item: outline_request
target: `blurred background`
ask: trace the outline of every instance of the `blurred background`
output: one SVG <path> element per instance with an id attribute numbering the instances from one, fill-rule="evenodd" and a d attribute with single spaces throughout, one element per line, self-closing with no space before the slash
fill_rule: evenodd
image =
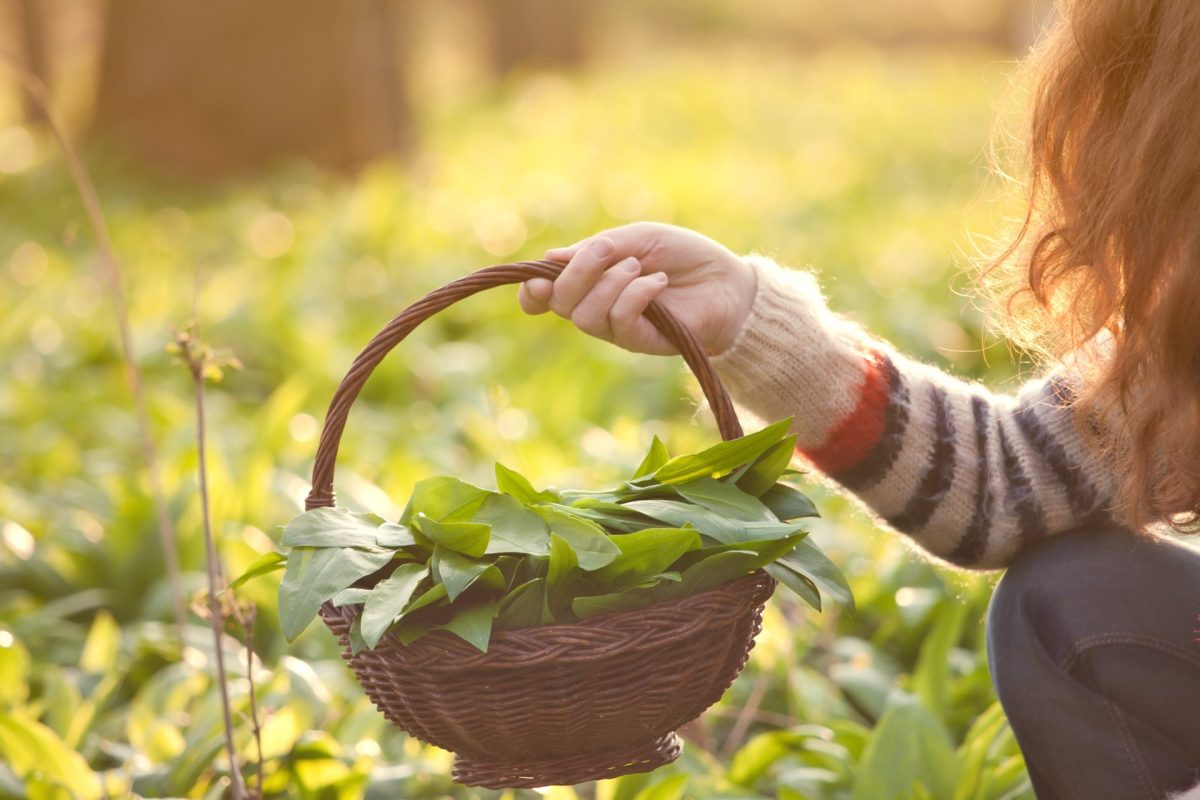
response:
<path id="1" fill-rule="evenodd" d="M 221 797 L 230 793 L 208 629 L 198 604 L 186 611 L 180 647 L 171 596 L 193 598 L 205 587 L 193 394 L 188 370 L 166 351 L 175 330 L 194 320 L 211 346 L 231 350 L 243 364 L 208 389 L 210 504 L 226 574 L 236 575 L 278 543 L 280 526 L 299 511 L 326 402 L 354 355 L 395 312 L 436 286 L 490 262 L 525 259 L 618 223 L 648 218 L 696 228 L 733 248 L 820 270 L 834 307 L 921 359 L 1002 390 L 1014 388 L 1023 368 L 985 328 L 970 276 L 974 259 L 1020 210 L 1019 193 L 990 175 L 987 149 L 994 129 L 1020 127 L 1016 66 L 1053 10 L 1035 0 L 639 0 L 0 0 L 0 478 L 0 798 Z M 688 729 L 684 758 L 652 775 L 540 791 L 541 797 L 613 800 L 692 798 L 1032 798 L 1021 759 L 989 686 L 981 623 L 994 578 L 935 567 L 816 480 L 807 483 L 823 514 L 812 533 L 852 580 L 859 612 L 806 612 L 784 595 L 773 600 L 752 662 L 724 700 Z M 715 431 L 678 360 L 633 356 L 579 334 L 559 319 L 522 317 L 511 289 L 496 290 L 439 315 L 393 352 L 357 402 L 340 454 L 341 503 L 395 518 L 416 479 L 444 472 L 488 486 L 497 459 L 547 485 L 606 485 L 634 466 L 654 433 L 679 452 L 714 442 Z M 472 791 L 449 782 L 449 756 L 390 729 L 354 684 L 329 633 L 315 627 L 288 647 L 275 620 L 277 578 L 262 578 L 237 592 L 258 614 L 249 655 L 245 627 L 230 622 L 226 643 L 243 763 L 258 763 L 248 690 L 255 686 L 266 797 L 537 797 L 540 793 Z M 182 571 L 170 579 L 133 399 L 118 340 L 119 307 L 61 149 L 17 69 L 44 82 L 58 127 L 79 146 L 110 224 L 166 507 Z"/>

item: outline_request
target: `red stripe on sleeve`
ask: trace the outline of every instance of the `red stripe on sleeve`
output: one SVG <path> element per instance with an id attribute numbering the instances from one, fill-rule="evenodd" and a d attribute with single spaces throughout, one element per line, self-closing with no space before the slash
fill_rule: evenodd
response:
<path id="1" fill-rule="evenodd" d="M 796 449 L 825 474 L 835 475 L 855 466 L 867 457 L 883 435 L 889 398 L 888 380 L 883 368 L 884 357 L 876 351 L 870 350 L 865 353 L 865 370 L 863 380 L 858 389 L 858 399 L 854 410 L 838 423 L 822 444 L 810 450 Z"/>

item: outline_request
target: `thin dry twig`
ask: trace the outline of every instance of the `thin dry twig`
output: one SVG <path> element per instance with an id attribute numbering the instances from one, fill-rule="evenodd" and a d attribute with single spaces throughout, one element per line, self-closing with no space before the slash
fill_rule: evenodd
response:
<path id="1" fill-rule="evenodd" d="M 746 734 L 759 711 L 769 684 L 769 673 L 763 672 L 757 677 L 745 704 L 724 742 L 720 755 L 723 760 L 728 760 L 742 744 Z"/>
<path id="2" fill-rule="evenodd" d="M 156 513 L 158 529 L 168 577 L 178 640 L 183 646 L 186 623 L 186 607 L 181 584 L 179 563 L 174 530 L 166 503 L 157 448 L 153 440 L 143 382 L 133 349 L 130 318 L 122 280 L 122 269 L 111 240 L 105 216 L 93 183 L 79 155 L 52 111 L 46 87 L 20 60 L 7 50 L 0 50 L 0 59 L 8 62 L 18 75 L 31 101 L 41 110 L 44 122 L 59 145 L 82 203 L 98 249 L 102 277 L 109 292 L 117 322 L 119 343 L 126 379 L 133 395 L 138 433 Z"/>
<path id="3" fill-rule="evenodd" d="M 219 365 L 212 357 L 210 351 L 196 338 L 194 325 L 189 329 L 176 331 L 175 346 L 179 357 L 188 367 L 194 383 L 197 422 L 196 433 L 198 457 L 198 478 L 206 553 L 206 569 L 208 581 L 208 601 L 210 624 L 213 633 L 217 680 L 221 701 L 233 795 L 236 800 L 249 797 L 240 769 L 234 738 L 234 728 L 225 667 L 222 640 L 225 615 L 221 606 L 221 590 L 218 565 L 219 557 L 212 532 L 207 478 L 206 425 L 206 380 L 215 372 L 219 374 Z"/>

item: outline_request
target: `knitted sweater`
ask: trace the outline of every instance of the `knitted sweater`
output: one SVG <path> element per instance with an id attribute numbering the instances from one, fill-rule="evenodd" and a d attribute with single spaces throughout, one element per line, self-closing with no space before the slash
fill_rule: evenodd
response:
<path id="1" fill-rule="evenodd" d="M 934 556 L 959 566 L 982 569 L 1003 567 L 1026 545 L 1050 535 L 1110 519 L 1106 510 L 1115 495 L 1113 468 L 1088 450 L 1069 406 L 1078 379 L 1065 367 L 1023 385 L 1014 396 L 997 394 L 906 357 L 828 309 L 812 274 L 784 269 L 765 257 L 749 256 L 759 284 L 750 315 L 732 346 L 712 361 L 734 399 L 765 421 L 793 416 L 799 455 L 854 495 L 889 526 L 905 534 Z"/>

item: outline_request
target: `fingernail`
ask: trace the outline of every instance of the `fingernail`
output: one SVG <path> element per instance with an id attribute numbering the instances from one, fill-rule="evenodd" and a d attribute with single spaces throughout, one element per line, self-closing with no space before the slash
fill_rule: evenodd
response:
<path id="1" fill-rule="evenodd" d="M 634 258 L 629 258 L 624 261 L 621 268 L 625 271 L 631 273 L 637 273 L 641 271 L 641 264 Z"/>
<path id="2" fill-rule="evenodd" d="M 593 254 L 599 257 L 604 257 L 609 255 L 613 252 L 614 246 L 613 242 L 606 238 L 598 238 L 590 246 Z"/>
<path id="3" fill-rule="evenodd" d="M 654 274 L 654 280 L 658 283 L 666 283 L 668 280 L 668 276 L 664 273 L 660 272 Z"/>

